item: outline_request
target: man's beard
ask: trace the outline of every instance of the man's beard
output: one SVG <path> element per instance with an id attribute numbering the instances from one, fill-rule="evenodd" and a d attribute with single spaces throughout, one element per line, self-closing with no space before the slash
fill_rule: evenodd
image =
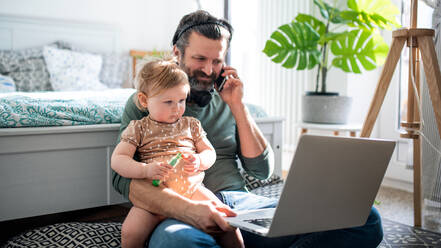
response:
<path id="1" fill-rule="evenodd" d="M 217 76 L 213 71 L 211 75 L 206 75 L 202 70 L 196 70 L 192 71 L 184 64 L 182 59 L 181 68 L 185 71 L 188 76 L 191 89 L 189 97 L 187 98 L 187 102 L 194 103 L 201 107 L 205 107 L 207 105 L 211 102 L 214 91 L 214 82 Z M 210 79 L 206 81 L 198 80 L 198 77 L 208 79 Z"/>
<path id="2" fill-rule="evenodd" d="M 191 71 L 185 64 L 181 59 L 181 68 L 185 71 L 188 76 L 189 81 L 191 89 L 199 91 L 209 91 L 213 89 L 214 87 L 214 82 L 217 77 L 216 73 L 213 71 L 211 75 L 209 75 L 205 74 L 202 70 L 197 70 Z M 199 78 L 203 77 L 201 78 L 211 79 L 208 81 L 204 81 L 198 80 L 198 76 Z"/>

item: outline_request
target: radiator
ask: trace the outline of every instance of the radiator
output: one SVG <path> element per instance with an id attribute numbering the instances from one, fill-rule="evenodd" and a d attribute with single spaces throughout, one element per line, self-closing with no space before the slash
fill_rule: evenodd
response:
<path id="1" fill-rule="evenodd" d="M 265 108 L 269 115 L 277 116 L 281 116 L 285 118 L 284 127 L 284 148 L 290 150 L 297 144 L 298 129 L 295 124 L 300 120 L 300 105 L 301 99 L 304 89 L 310 78 L 308 71 L 301 71 L 285 69 L 279 64 L 272 62 L 263 52 L 259 52 L 257 68 L 259 93 L 260 102 L 258 103 Z M 263 50 L 266 41 L 274 30 L 278 27 L 293 20 L 298 13 L 310 13 L 312 1 L 297 1 L 287 0 L 269 1 L 261 0 L 259 3 L 260 7 L 258 11 L 259 14 L 257 40 L 261 51 Z"/>

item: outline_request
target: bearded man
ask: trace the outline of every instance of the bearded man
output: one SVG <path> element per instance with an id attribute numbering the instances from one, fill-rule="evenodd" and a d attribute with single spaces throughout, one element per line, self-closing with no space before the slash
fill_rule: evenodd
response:
<path id="1" fill-rule="evenodd" d="M 272 174 L 274 165 L 273 151 L 250 115 L 243 101 L 243 84 L 234 68 L 225 64 L 225 58 L 232 36 L 233 29 L 227 21 L 215 17 L 202 10 L 183 16 L 173 37 L 173 52 L 180 66 L 187 74 L 190 80 L 191 90 L 184 116 L 191 116 L 200 120 L 209 140 L 216 150 L 217 160 L 211 168 L 205 171 L 204 185 L 229 207 L 222 208 L 214 206 L 211 202 L 192 201 L 165 187 L 153 187 L 151 181 L 140 179 L 130 179 L 122 177 L 113 171 L 113 187 L 131 201 L 135 206 L 169 218 L 159 224 L 151 236 L 148 245 L 150 247 L 220 247 L 215 239 L 216 233 L 234 230 L 223 218 L 223 215 L 234 216 L 233 210 L 257 209 L 277 206 L 277 201 L 247 192 L 244 180 L 240 175 L 237 159 L 241 160 L 241 165 L 247 173 L 259 179 L 266 179 Z M 376 247 L 381 241 L 383 236 L 380 216 L 373 207 L 365 225 L 360 227 L 275 238 L 266 238 L 241 230 L 246 247 Z M 131 98 L 128 99 L 122 119 L 120 135 L 131 120 L 137 120 L 147 116 L 148 112 L 139 110 Z M 228 77 L 223 89 L 219 91 L 214 83 L 219 76 Z"/>

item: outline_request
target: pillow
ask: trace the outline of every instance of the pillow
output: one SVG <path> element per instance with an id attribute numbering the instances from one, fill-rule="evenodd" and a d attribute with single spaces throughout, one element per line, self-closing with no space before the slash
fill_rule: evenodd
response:
<path id="1" fill-rule="evenodd" d="M 129 78 L 130 60 L 130 56 L 119 56 L 113 53 L 107 54 L 102 54 L 103 63 L 102 65 L 101 72 L 99 77 L 101 82 L 105 85 L 110 88 L 121 88 L 124 82 L 128 80 Z"/>
<path id="2" fill-rule="evenodd" d="M 101 56 L 102 58 L 102 65 L 100 74 L 99 78 L 100 82 L 110 88 L 122 88 L 123 84 L 127 82 L 130 78 L 130 74 L 129 76 L 131 65 L 131 57 L 127 55 L 128 56 L 120 56 L 115 53 L 92 53 L 88 51 L 65 42 L 57 42 L 58 48 L 66 49 L 81 53 L 89 53 Z"/>
<path id="3" fill-rule="evenodd" d="M 13 79 L 10 77 L 2 75 L 0 75 L 0 93 L 11 92 L 15 92 L 16 90 L 15 84 Z"/>
<path id="4" fill-rule="evenodd" d="M 52 86 L 55 91 L 95 90 L 101 90 L 108 88 L 100 82 L 99 78 L 102 62 L 101 56 L 86 53 L 82 53 L 63 49 L 58 49 L 53 47 L 45 46 L 43 52 L 44 57 L 50 76 L 50 81 Z"/>
<path id="5" fill-rule="evenodd" d="M 49 75 L 45 64 L 42 52 L 42 48 L 31 48 L 17 51 L 7 50 L 9 51 L 0 51 L 0 73 L 10 77 L 15 81 L 17 91 L 48 91 L 52 89 L 49 79 Z"/>
<path id="6" fill-rule="evenodd" d="M 15 83 L 17 91 L 23 91 L 27 92 L 36 91 L 51 91 L 52 87 L 49 78 L 49 73 L 47 70 L 43 55 L 43 47 L 39 47 L 37 48 L 31 48 L 19 50 L 0 50 L 0 74 L 2 74 L 11 77 Z M 48 45 L 54 47 L 71 49 L 71 46 L 67 42 L 57 41 Z"/>

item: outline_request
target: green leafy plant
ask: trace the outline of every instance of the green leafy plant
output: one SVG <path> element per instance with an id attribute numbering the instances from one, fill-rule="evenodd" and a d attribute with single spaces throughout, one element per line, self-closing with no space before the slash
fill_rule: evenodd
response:
<path id="1" fill-rule="evenodd" d="M 367 70 L 372 70 L 383 64 L 387 55 L 389 48 L 379 33 L 379 29 L 389 29 L 400 26 L 394 20 L 399 11 L 389 0 L 347 0 L 345 8 L 337 8 L 337 2 L 343 2 L 335 0 L 332 6 L 323 0 L 314 0 L 314 4 L 319 10 L 321 18 L 317 18 L 311 15 L 299 13 L 292 22 L 283 25 L 273 32 L 268 40 L 263 51 L 274 63 L 280 63 L 283 67 L 301 70 L 317 68 L 317 73 L 315 89 L 315 93 L 326 93 L 327 71 L 333 67 L 337 67 L 346 72 L 361 73 L 363 68 Z M 328 62 L 330 51 L 333 55 L 332 62 Z"/>

